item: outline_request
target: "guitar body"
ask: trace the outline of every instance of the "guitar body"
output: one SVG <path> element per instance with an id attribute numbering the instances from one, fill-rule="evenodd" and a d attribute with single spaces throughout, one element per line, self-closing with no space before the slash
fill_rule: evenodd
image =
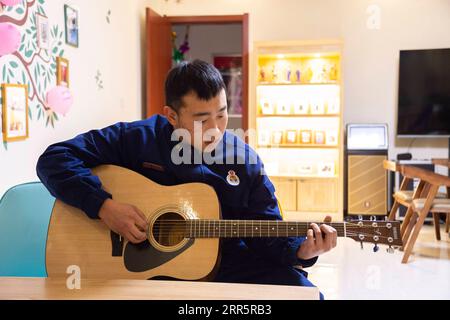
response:
<path id="1" fill-rule="evenodd" d="M 93 173 L 100 177 L 104 190 L 113 195 L 114 200 L 136 206 L 145 214 L 151 227 L 158 221 L 165 221 L 164 227 L 156 228 L 149 227 L 148 240 L 138 245 L 133 244 L 122 239 L 116 234 L 112 233 L 102 221 L 88 218 L 82 211 L 57 200 L 53 209 L 49 227 L 46 251 L 46 263 L 48 277 L 55 278 L 62 277 L 67 278 L 67 268 L 74 265 L 79 267 L 83 278 L 110 279 L 147 279 L 157 276 L 166 276 L 186 280 L 197 280 L 207 278 L 212 275 L 218 263 L 219 253 L 219 238 L 200 238 L 192 239 L 181 236 L 175 224 L 171 228 L 171 221 L 194 219 L 220 219 L 220 208 L 217 196 L 213 188 L 205 184 L 195 183 L 173 186 L 162 186 L 135 172 L 121 167 L 106 165 L 93 169 Z"/>

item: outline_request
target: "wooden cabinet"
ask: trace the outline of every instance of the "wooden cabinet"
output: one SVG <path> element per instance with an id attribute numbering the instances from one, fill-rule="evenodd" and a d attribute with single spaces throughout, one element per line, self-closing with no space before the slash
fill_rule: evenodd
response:
<path id="1" fill-rule="evenodd" d="M 334 212 L 338 211 L 338 186 L 337 179 L 301 179 L 297 181 L 297 211 L 306 212 Z"/>
<path id="2" fill-rule="evenodd" d="M 342 220 L 342 216 L 339 213 L 339 179 L 335 178 L 294 178 L 272 177 L 270 178 L 276 189 L 275 194 L 277 197 L 284 215 L 284 219 L 290 220 L 321 221 L 327 215 L 331 215 L 334 221 Z"/>
<path id="3" fill-rule="evenodd" d="M 283 211 L 295 211 L 297 208 L 297 182 L 295 179 L 277 178 L 271 178 L 276 190 L 275 194 L 280 204 Z"/>

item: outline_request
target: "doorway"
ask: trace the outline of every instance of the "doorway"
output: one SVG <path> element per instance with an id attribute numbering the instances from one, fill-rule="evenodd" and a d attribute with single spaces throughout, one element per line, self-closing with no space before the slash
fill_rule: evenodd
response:
<path id="1" fill-rule="evenodd" d="M 161 16 L 148 7 L 147 10 L 146 35 L 146 100 L 145 117 L 160 114 L 165 103 L 164 90 L 165 77 L 170 69 L 174 64 L 172 57 L 172 34 L 174 30 L 177 36 L 175 44 L 178 49 L 188 33 L 190 50 L 185 53 L 185 60 L 201 59 L 213 64 L 217 67 L 222 74 L 226 83 L 230 117 L 228 129 L 248 129 L 248 88 L 249 66 L 248 19 L 248 14 L 241 15 L 221 16 Z"/>

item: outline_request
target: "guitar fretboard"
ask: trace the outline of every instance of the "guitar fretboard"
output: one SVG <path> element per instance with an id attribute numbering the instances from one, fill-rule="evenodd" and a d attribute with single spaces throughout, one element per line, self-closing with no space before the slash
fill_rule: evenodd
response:
<path id="1" fill-rule="evenodd" d="M 194 220 L 180 221 L 180 228 L 184 229 L 184 233 L 187 237 L 194 238 L 243 238 L 266 237 L 285 237 L 306 236 L 307 231 L 310 227 L 311 223 L 301 222 L 296 222 L 273 220 L 215 220 L 193 219 Z M 345 223 L 325 223 L 336 229 L 339 237 L 346 237 Z M 323 223 L 316 223 L 319 225 Z"/>

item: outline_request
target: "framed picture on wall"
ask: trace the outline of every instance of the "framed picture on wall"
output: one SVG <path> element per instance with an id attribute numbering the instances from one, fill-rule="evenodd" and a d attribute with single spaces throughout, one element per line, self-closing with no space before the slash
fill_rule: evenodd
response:
<path id="1" fill-rule="evenodd" d="M 57 57 L 57 85 L 60 86 L 58 85 L 69 87 L 69 61 L 66 59 L 61 57 Z"/>
<path id="2" fill-rule="evenodd" d="M 237 115 L 241 116 L 243 107 L 242 102 L 242 56 L 239 54 L 217 54 L 213 56 L 213 64 L 221 73 L 226 86 L 227 99 L 228 107 L 228 111 L 229 115 Z"/>
<path id="3" fill-rule="evenodd" d="M 68 5 L 64 5 L 65 28 L 66 43 L 74 47 L 79 47 L 79 13 L 78 9 L 75 8 Z"/>
<path id="4" fill-rule="evenodd" d="M 28 89 L 26 85 L 8 84 L 2 84 L 2 121 L 3 141 L 9 142 L 27 139 L 29 134 L 28 123 Z"/>
<path id="5" fill-rule="evenodd" d="M 50 48 L 50 36 L 49 31 L 50 33 L 49 21 L 47 17 L 43 15 L 39 14 L 36 14 L 37 35 L 37 39 L 38 47 L 47 50 Z"/>

